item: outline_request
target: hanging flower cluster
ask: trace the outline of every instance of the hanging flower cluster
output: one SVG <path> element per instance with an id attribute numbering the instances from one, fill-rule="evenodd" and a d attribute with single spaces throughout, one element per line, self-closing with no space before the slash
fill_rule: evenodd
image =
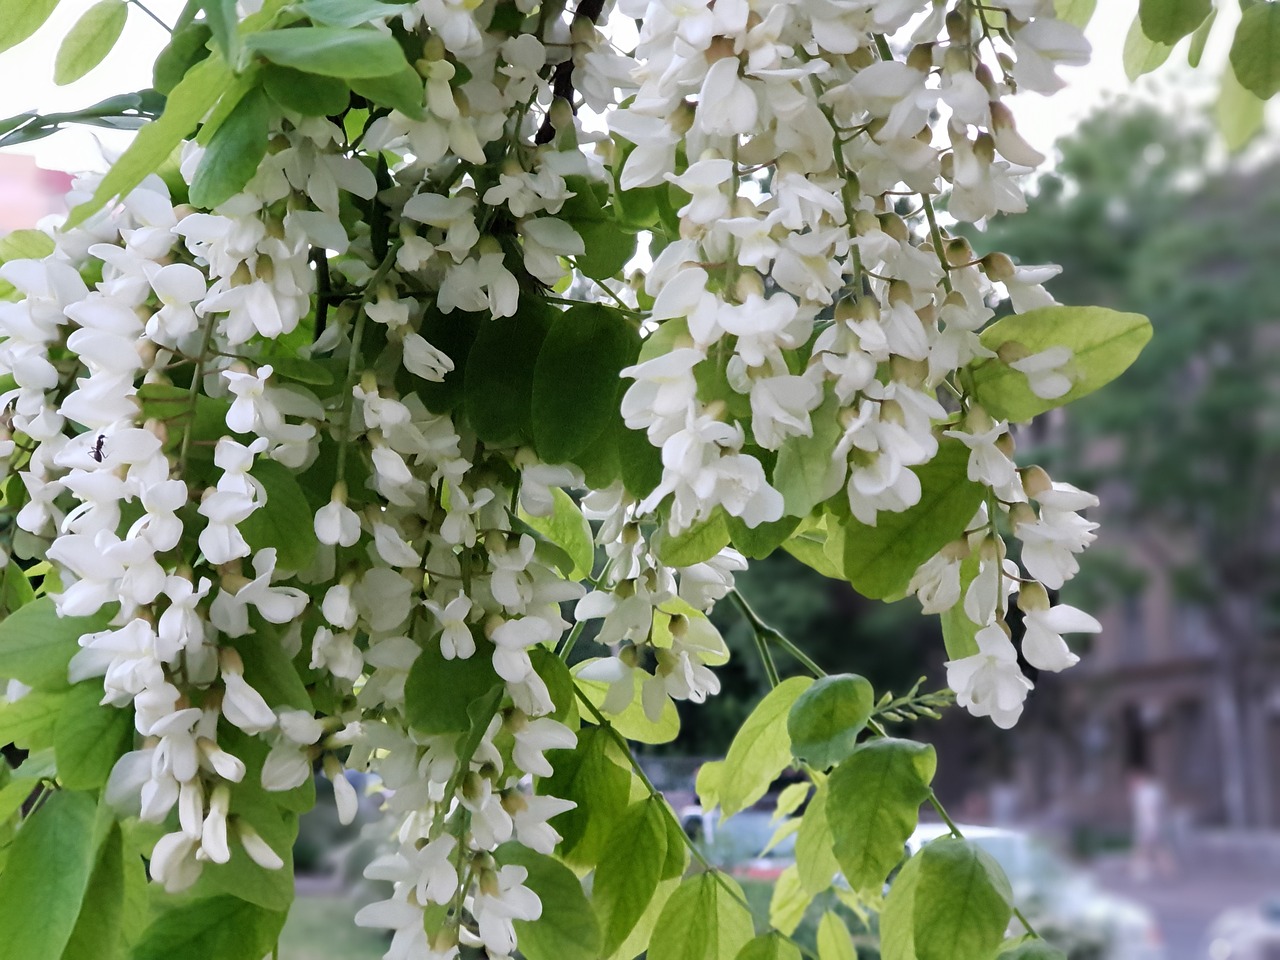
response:
<path id="1" fill-rule="evenodd" d="M 712 696 L 728 650 L 707 615 L 748 561 L 778 548 L 876 598 L 915 594 L 926 612 L 944 615 L 950 687 L 969 712 L 1012 726 L 1032 685 L 1018 663 L 1057 672 L 1077 662 L 1062 634 L 1099 630 L 1092 616 L 1051 600 L 1094 537 L 1093 496 L 1017 462 L 1011 427 L 1096 388 L 1126 367 L 1148 336 L 1143 318 L 1058 306 L 1040 285 L 1056 268 L 1019 266 L 999 252 L 982 256 L 944 227 L 1026 208 L 1016 176 L 1044 159 L 1018 135 L 1007 100 L 1017 91 L 1054 92 L 1058 67 L 1086 61 L 1080 30 L 1054 18 L 1052 0 L 829 0 L 581 3 L 289 2 L 244 2 L 233 38 L 200 19 L 182 23 L 166 56 L 184 59 L 165 112 L 106 177 L 77 181 L 72 221 L 26 238 L 37 254 L 0 267 L 16 295 L 0 305 L 5 507 L 15 515 L 7 562 L 38 587 L 8 618 L 75 638 L 64 681 L 99 684 L 102 703 L 132 713 L 132 727 L 96 783 L 116 809 L 155 826 L 149 874 L 167 890 L 226 889 L 223 870 L 245 858 L 270 873 L 287 861 L 293 813 L 309 805 L 312 769 L 322 769 L 348 822 L 361 801 L 346 771 L 376 772 L 398 824 L 394 849 L 368 869 L 394 889 L 356 921 L 393 930 L 391 960 L 456 957 L 464 945 L 506 958 L 542 909 L 527 851 L 594 867 L 583 785 L 601 763 L 628 777 L 606 732 L 657 741 L 675 736 L 675 702 Z M 26 673 L 12 670 L 11 700 L 47 695 Z M 1006 620 L 1015 592 L 1027 626 L 1017 648 Z M 190 133 L 171 167 L 146 166 Z M 565 665 L 585 634 L 597 655 Z"/>

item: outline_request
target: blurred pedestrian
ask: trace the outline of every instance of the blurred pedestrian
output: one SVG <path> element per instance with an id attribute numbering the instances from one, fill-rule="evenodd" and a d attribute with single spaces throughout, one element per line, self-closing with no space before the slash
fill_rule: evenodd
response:
<path id="1" fill-rule="evenodd" d="M 1133 843 L 1130 867 L 1134 881 L 1145 882 L 1156 874 L 1167 877 L 1174 873 L 1175 865 L 1169 842 L 1169 823 L 1166 792 L 1158 778 L 1147 769 L 1139 767 L 1131 771 L 1128 784 L 1133 828 Z"/>

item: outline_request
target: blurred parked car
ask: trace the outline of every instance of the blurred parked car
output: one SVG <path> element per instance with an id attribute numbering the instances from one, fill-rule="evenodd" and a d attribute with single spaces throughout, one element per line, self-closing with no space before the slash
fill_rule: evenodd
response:
<path id="1" fill-rule="evenodd" d="M 1256 905 L 1227 910 L 1216 918 L 1210 928 L 1204 957 L 1208 960 L 1280 960 L 1280 896 Z"/>
<path id="2" fill-rule="evenodd" d="M 1145 907 L 1100 889 L 1086 872 L 1070 864 L 1025 833 L 996 828 L 961 825 L 962 834 L 997 859 L 1009 879 L 1016 903 L 1040 933 L 1068 954 L 1071 960 L 1163 960 L 1166 953 L 1154 916 Z M 906 849 L 913 854 L 930 841 L 951 834 L 947 825 L 922 822 L 908 841 Z M 1272 960 L 1262 954 L 1255 960 Z"/>
<path id="3" fill-rule="evenodd" d="M 738 877 L 774 882 L 786 868 L 795 862 L 795 833 L 782 837 L 771 849 L 765 850 L 779 825 L 774 819 L 770 810 L 755 808 L 739 812 L 722 823 L 717 810 L 705 811 L 699 806 L 690 804 L 681 810 L 681 822 L 686 834 L 700 845 L 708 859 L 716 866 Z"/>

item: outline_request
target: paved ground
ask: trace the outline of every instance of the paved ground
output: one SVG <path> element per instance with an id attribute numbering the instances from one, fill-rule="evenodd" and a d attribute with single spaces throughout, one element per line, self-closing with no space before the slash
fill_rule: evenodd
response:
<path id="1" fill-rule="evenodd" d="M 1257 838 L 1207 838 L 1190 846 L 1181 853 L 1176 874 L 1138 883 L 1132 877 L 1127 860 L 1118 858 L 1099 861 L 1094 868 L 1100 883 L 1106 888 L 1149 907 L 1157 916 L 1168 950 L 1168 960 L 1208 960 L 1207 933 L 1215 917 L 1226 909 L 1256 904 L 1267 898 L 1280 896 L 1280 857 L 1275 837 Z"/>

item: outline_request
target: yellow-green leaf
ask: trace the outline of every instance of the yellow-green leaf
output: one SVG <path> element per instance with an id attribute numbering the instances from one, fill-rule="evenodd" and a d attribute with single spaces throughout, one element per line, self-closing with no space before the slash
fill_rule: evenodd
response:
<path id="1" fill-rule="evenodd" d="M 1135 17 L 1126 36 L 1122 54 L 1122 60 L 1127 78 L 1132 82 L 1142 76 L 1155 70 L 1168 59 L 1172 51 L 1172 46 L 1152 39 L 1144 32 L 1140 20 Z"/>
<path id="2" fill-rule="evenodd" d="M 819 923 L 816 943 L 819 960 L 857 960 L 857 954 L 846 926 L 837 914 L 831 911 L 826 911 Z"/>
<path id="3" fill-rule="evenodd" d="M 1171 45 L 1195 30 L 1212 11 L 1212 0 L 1139 0 L 1139 19 L 1144 33 L 1154 41 Z"/>
<path id="4" fill-rule="evenodd" d="M 55 58 L 54 80 L 57 85 L 65 85 L 80 79 L 100 63 L 114 47 L 124 28 L 128 15 L 128 4 L 122 0 L 101 0 L 86 11 L 65 36 Z"/>
<path id="5" fill-rule="evenodd" d="M 59 0 L 0 0 L 0 51 L 4 51 L 26 40 L 40 28 L 58 5 Z"/>
<path id="6" fill-rule="evenodd" d="M 1243 150 L 1263 128 L 1265 121 L 1265 102 L 1241 85 L 1232 68 L 1228 65 L 1221 80 L 1220 91 L 1214 107 L 1214 114 L 1218 130 L 1229 150 L 1234 153 Z"/>
<path id="7" fill-rule="evenodd" d="M 727 817 L 750 806 L 762 797 L 779 774 L 792 762 L 790 738 L 787 732 L 786 718 L 793 704 L 814 682 L 808 677 L 793 677 L 783 681 L 763 698 L 739 729 L 730 746 L 720 776 L 718 793 L 722 814 Z"/>

